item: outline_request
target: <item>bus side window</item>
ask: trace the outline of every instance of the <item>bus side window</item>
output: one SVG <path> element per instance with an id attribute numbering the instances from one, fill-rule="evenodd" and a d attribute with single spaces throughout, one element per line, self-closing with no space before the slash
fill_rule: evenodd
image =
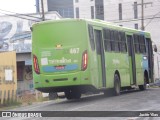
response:
<path id="1" fill-rule="evenodd" d="M 114 32 L 115 31 L 111 30 L 111 40 L 110 38 L 111 42 L 111 50 L 114 51 L 115 51 L 115 39 Z"/>
<path id="2" fill-rule="evenodd" d="M 110 36 L 110 30 L 108 29 L 104 29 L 103 31 L 103 35 L 104 41 L 105 51 L 111 51 L 111 47 Z"/>
<path id="3" fill-rule="evenodd" d="M 115 44 L 115 51 L 118 52 L 120 51 L 119 46 L 119 42 L 118 31 L 114 31 Z"/>
<path id="4" fill-rule="evenodd" d="M 139 41 L 140 53 L 146 53 L 146 49 L 144 36 L 140 35 L 139 36 Z"/>
<path id="5" fill-rule="evenodd" d="M 135 34 L 134 35 L 134 41 L 135 53 L 140 53 L 139 41 L 139 37 Z"/>
<path id="6" fill-rule="evenodd" d="M 89 25 L 88 24 L 88 29 L 90 42 L 91 48 L 93 52 L 95 49 L 94 35 L 93 26 Z"/>
<path id="7" fill-rule="evenodd" d="M 123 52 L 127 52 L 126 40 L 125 33 L 126 32 L 119 32 L 119 41 L 120 51 Z"/>

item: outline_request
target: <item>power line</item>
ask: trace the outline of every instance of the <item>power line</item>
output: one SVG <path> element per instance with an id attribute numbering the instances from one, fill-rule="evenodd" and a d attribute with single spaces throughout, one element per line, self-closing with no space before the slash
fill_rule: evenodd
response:
<path id="1" fill-rule="evenodd" d="M 142 20 L 142 18 L 139 18 L 139 19 L 128 19 L 128 20 L 121 20 L 121 21 L 116 21 L 114 20 L 114 21 L 110 21 L 110 22 L 114 22 L 114 23 L 123 23 L 123 22 L 139 21 L 139 20 Z M 156 19 L 156 18 L 160 18 L 160 17 L 149 17 L 149 18 L 144 18 L 144 20 L 147 20 L 147 19 Z M 114 22 L 115 21 L 115 22 Z"/>
<path id="2" fill-rule="evenodd" d="M 9 11 L 0 9 L 2 11 L 13 13 L 17 14 L 15 15 L 8 14 L 4 13 L 1 13 L 9 16 L 11 16 L 23 19 L 30 20 L 38 22 L 40 21 L 36 20 L 26 18 L 19 16 L 16 15 L 20 15 L 25 16 L 38 19 L 42 19 L 41 18 L 28 15 L 24 14 L 21 14 Z M 143 20 L 141 19 L 129 19 L 127 20 L 120 21 L 116 20 L 110 20 L 113 21 L 119 21 L 114 23 L 128 22 L 133 21 Z M 151 18 L 143 18 L 145 19 L 149 19 L 153 20 L 153 19 L 158 17 L 155 17 Z M 127 4 L 130 5 L 128 4 L 132 2 L 122 2 L 125 3 L 126 6 Z M 145 16 L 148 17 L 150 16 Z M 127 10 L 126 8 L 125 10 Z M 107 5 L 106 4 L 106 6 L 107 6 Z M 158 5 L 157 4 L 157 6 L 158 6 Z M 112 12 L 113 14 L 113 11 Z M 49 19 L 48 18 L 48 20 L 49 20 Z"/>
<path id="3" fill-rule="evenodd" d="M 27 18 L 15 15 L 3 13 L 4 12 L 0 12 L 0 13 L 5 15 L 14 17 L 23 19 L 28 20 L 35 21 L 36 22 L 40 22 L 40 20 L 29 19 Z"/>
<path id="4" fill-rule="evenodd" d="M 28 17 L 40 19 L 42 18 L 38 17 L 37 17 L 25 14 L 21 14 L 14 12 L 13 12 L 6 10 L 0 9 L 0 11 L 9 12 L 9 13 L 13 13 L 17 15 L 27 16 Z"/>
<path id="5" fill-rule="evenodd" d="M 153 19 L 152 19 L 146 24 L 145 28 L 146 27 L 151 23 Z M 160 15 L 160 11 L 154 15 L 153 18 L 155 18 L 159 13 Z"/>
<path id="6" fill-rule="evenodd" d="M 111 22 L 118 23 L 129 22 L 134 21 L 138 21 L 143 19 L 141 18 L 137 19 L 133 19 L 123 20 L 120 21 L 118 20 L 108 20 Z M 17 18 L 26 19 L 24 20 L 29 20 L 37 22 L 40 22 L 40 20 L 38 20 L 30 19 L 19 16 L 12 14 L 8 14 L 0 12 L 0 13 L 8 16 L 12 16 Z M 160 17 L 157 17 L 156 16 L 152 17 L 144 18 L 144 20 L 151 19 L 152 20 L 158 18 L 160 18 Z M 52 19 L 48 19 L 46 20 L 50 20 Z M 160 12 L 159 11 L 159 13 L 160 13 Z M 114 21 L 115 21 L 116 22 L 114 22 Z"/>
<path id="7" fill-rule="evenodd" d="M 13 14 L 9 14 L 1 12 L 0 13 L 8 16 L 11 16 L 23 19 L 30 20 L 37 22 L 43 21 L 42 20 L 42 18 L 40 17 L 33 16 L 25 14 L 21 14 L 19 13 L 13 12 L 6 10 L 4 10 L 0 9 L 0 11 L 8 12 L 11 13 L 15 13 Z M 47 20 L 52 20 L 50 19 L 44 19 Z M 35 19 L 29 19 L 31 18 L 35 18 Z M 30 18 L 26 18 L 26 17 L 30 17 Z M 40 19 L 38 20 L 34 20 L 36 19 Z M 23 16 L 25 17 L 22 17 Z"/>

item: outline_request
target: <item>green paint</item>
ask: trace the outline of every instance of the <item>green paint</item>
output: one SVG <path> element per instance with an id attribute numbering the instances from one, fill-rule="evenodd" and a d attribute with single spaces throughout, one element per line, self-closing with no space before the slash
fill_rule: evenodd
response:
<path id="1" fill-rule="evenodd" d="M 96 51 L 91 51 L 88 29 L 88 24 L 92 25 L 94 29 L 102 30 L 104 28 L 109 28 L 118 30 L 126 32 L 126 34 L 140 33 L 141 31 L 136 30 L 117 26 L 111 24 L 103 21 L 92 20 L 66 19 L 64 20 L 48 21 L 37 23 L 33 25 L 32 38 L 32 54 L 37 56 L 38 60 L 38 64 L 40 69 L 40 74 L 36 74 L 33 70 L 34 86 L 36 88 L 59 87 L 66 86 L 85 85 L 89 85 L 93 86 L 98 89 L 102 88 L 102 72 L 100 64 L 101 64 L 101 59 L 99 55 L 97 55 Z M 105 52 L 106 76 L 106 88 L 113 88 L 114 84 L 114 75 L 116 70 L 119 72 L 121 81 L 121 87 L 128 86 L 132 85 L 132 65 L 130 65 L 131 59 L 128 55 L 128 53 Z M 59 66 L 72 65 L 77 63 L 78 67 L 76 70 L 70 71 L 45 72 L 43 70 L 43 66 Z M 139 55 L 135 55 L 136 63 L 137 81 L 137 85 L 143 84 L 143 70 L 141 65 L 142 59 L 142 54 L 137 54 Z M 82 55 L 86 49 L 88 53 L 88 65 L 86 70 L 84 71 L 81 70 L 82 62 Z M 54 81 L 54 79 L 62 79 L 66 78 L 69 80 L 59 81 Z M 150 37 L 150 33 L 144 32 L 145 36 Z M 77 80 L 73 80 L 76 76 Z M 45 82 L 46 79 L 50 82 Z M 102 33 L 103 35 L 103 30 Z M 34 71 L 34 66 L 33 69 Z"/>

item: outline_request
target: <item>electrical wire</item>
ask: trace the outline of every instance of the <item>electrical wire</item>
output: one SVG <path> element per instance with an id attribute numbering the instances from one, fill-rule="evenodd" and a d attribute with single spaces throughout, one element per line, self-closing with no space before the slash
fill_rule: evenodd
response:
<path id="1" fill-rule="evenodd" d="M 146 27 L 151 23 L 153 19 L 152 19 L 144 26 Z M 154 15 L 153 18 L 155 18 L 159 13 L 160 15 L 160 11 Z"/>
<path id="2" fill-rule="evenodd" d="M 8 14 L 1 12 L 0 13 L 5 15 L 14 17 L 23 19 L 28 20 L 35 21 L 36 22 L 40 22 L 41 20 L 30 19 L 23 17 L 12 14 Z"/>
<path id="3" fill-rule="evenodd" d="M 142 20 L 142 18 L 137 18 L 139 19 L 133 19 L 121 20 L 122 21 L 118 20 L 107 20 L 110 22 L 118 23 L 129 22 Z M 144 18 L 144 20 L 146 20 L 151 19 L 151 20 L 155 19 L 159 19 L 160 17 L 147 17 L 149 18 Z"/>
<path id="4" fill-rule="evenodd" d="M 14 13 L 15 15 L 4 13 L 0 12 L 1 13 L 6 15 L 15 17 L 23 19 L 30 20 L 37 22 L 40 22 L 42 18 L 29 15 L 25 14 L 21 14 L 14 12 L 13 12 L 6 10 L 0 9 L 0 11 L 9 12 L 10 13 Z M 113 22 L 116 23 L 128 22 L 142 20 L 140 19 L 130 19 L 126 20 L 121 20 L 123 21 L 115 20 L 108 20 Z M 40 21 L 38 20 L 36 20 L 34 19 L 35 20 L 27 18 L 23 17 L 20 17 L 23 16 L 25 16 L 33 18 L 40 19 Z M 126 5 L 130 5 L 131 2 L 124 2 L 121 4 Z M 146 19 L 151 19 L 151 21 L 156 18 L 160 18 L 159 17 L 155 17 L 155 14 L 153 18 L 143 18 Z M 107 6 L 112 4 L 109 4 L 105 6 Z M 145 17 L 150 17 L 148 16 L 147 16 Z M 48 19 L 46 20 L 51 20 L 49 19 Z M 116 5 L 114 4 L 113 4 L 112 5 Z M 114 11 L 115 12 L 116 12 L 118 11 Z M 158 4 L 157 6 L 159 6 Z M 112 10 L 112 14 L 113 12 Z M 20 16 L 18 15 L 22 15 Z"/>
<path id="5" fill-rule="evenodd" d="M 20 14 L 15 12 L 12 12 L 7 10 L 2 10 L 1 8 L 0 11 L 9 12 L 9 13 L 14 13 L 14 14 L 7 14 L 7 13 L 0 12 L 0 13 L 8 16 L 13 16 L 13 17 L 21 18 L 21 19 L 31 20 L 31 21 L 39 22 L 42 21 L 42 18 L 39 17 L 35 17 L 35 16 L 27 15 L 27 14 Z M 51 19 L 45 19 L 45 20 L 51 20 Z M 30 18 L 35 18 L 35 19 L 30 19 Z M 26 18 L 26 17 L 30 17 L 30 18 Z M 23 18 L 22 16 L 24 16 Z M 37 19 L 39 19 L 38 21 Z M 36 19 L 36 20 L 35 19 Z"/>
<path id="6" fill-rule="evenodd" d="M 0 9 L 0 11 L 8 12 L 9 13 L 13 13 L 17 15 L 25 16 L 33 18 L 42 19 L 42 18 L 29 15 L 25 14 L 21 14 L 19 13 L 13 12 L 6 10 Z"/>

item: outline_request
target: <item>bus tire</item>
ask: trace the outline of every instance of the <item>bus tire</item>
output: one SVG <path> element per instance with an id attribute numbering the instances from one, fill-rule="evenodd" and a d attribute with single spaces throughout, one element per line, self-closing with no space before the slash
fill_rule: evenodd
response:
<path id="1" fill-rule="evenodd" d="M 49 95 L 49 100 L 53 100 L 58 98 L 58 96 L 56 92 L 50 92 Z"/>
<path id="2" fill-rule="evenodd" d="M 72 93 L 73 95 L 73 99 L 80 99 L 81 97 L 81 93 L 78 91 L 76 91 Z"/>
<path id="3" fill-rule="evenodd" d="M 73 99 L 73 97 L 71 91 L 69 90 L 70 91 L 65 91 L 65 96 L 68 100 Z"/>
<path id="4" fill-rule="evenodd" d="M 81 93 L 79 91 L 73 90 L 68 90 L 70 91 L 65 91 L 65 95 L 68 100 L 75 99 L 80 99 L 81 97 Z"/>
<path id="5" fill-rule="evenodd" d="M 121 88 L 119 76 L 116 74 L 114 76 L 114 95 L 118 96 L 119 95 L 120 95 Z"/>
<path id="6" fill-rule="evenodd" d="M 139 88 L 141 91 L 146 90 L 146 83 L 147 77 L 144 73 L 144 84 L 143 85 L 139 85 Z"/>

